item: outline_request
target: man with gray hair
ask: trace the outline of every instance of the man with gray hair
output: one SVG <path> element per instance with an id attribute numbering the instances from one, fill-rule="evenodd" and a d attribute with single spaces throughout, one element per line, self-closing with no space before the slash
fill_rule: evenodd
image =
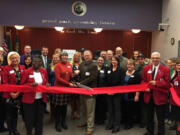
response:
<path id="1" fill-rule="evenodd" d="M 128 69 L 127 68 L 127 61 L 128 59 L 122 55 L 123 53 L 123 51 L 121 47 L 116 47 L 115 52 L 115 54 L 118 58 L 119 56 L 119 66 L 124 70 Z"/>
<path id="2" fill-rule="evenodd" d="M 166 106 L 168 99 L 168 93 L 170 86 L 170 80 L 169 69 L 166 67 L 160 64 L 160 53 L 158 52 L 153 52 L 151 55 L 152 64 L 150 65 L 148 65 L 143 68 L 142 77 L 142 83 L 147 83 L 149 84 L 149 88 L 144 92 L 144 101 L 147 105 L 147 132 L 143 135 L 154 135 L 154 111 L 156 111 L 157 118 L 158 124 L 158 135 L 165 135 L 165 125 L 164 123 Z"/>

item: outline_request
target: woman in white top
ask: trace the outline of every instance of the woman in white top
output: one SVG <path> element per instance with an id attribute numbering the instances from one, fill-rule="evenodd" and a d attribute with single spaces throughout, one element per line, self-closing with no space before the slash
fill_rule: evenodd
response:
<path id="1" fill-rule="evenodd" d="M 27 135 L 32 135 L 32 128 L 35 127 L 35 135 L 42 135 L 43 127 L 43 122 L 44 106 L 46 102 L 46 93 L 37 92 L 31 91 L 33 92 L 26 92 L 24 93 L 22 99 L 24 112 L 26 131 L 27 131 Z M 33 56 L 32 67 L 26 70 L 24 74 L 23 73 L 22 84 L 28 84 L 32 86 L 43 85 L 49 85 L 48 83 L 48 79 L 46 70 L 40 67 L 41 65 L 42 58 L 38 55 Z"/>

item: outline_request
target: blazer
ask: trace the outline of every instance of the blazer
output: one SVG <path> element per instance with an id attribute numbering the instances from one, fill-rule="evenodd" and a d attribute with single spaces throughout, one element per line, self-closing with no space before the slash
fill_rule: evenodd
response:
<path id="1" fill-rule="evenodd" d="M 4 67 L 4 73 L 3 80 L 3 84 L 16 84 L 16 79 L 13 67 L 11 66 L 13 65 L 8 65 Z M 21 77 L 21 81 L 22 79 L 22 75 L 25 69 L 25 66 L 23 65 L 19 65 Z M 3 95 L 4 98 L 10 98 L 11 97 L 9 93 L 10 92 L 4 92 Z"/>
<path id="2" fill-rule="evenodd" d="M 71 64 L 68 63 L 68 62 L 65 64 L 61 62 L 59 62 L 59 63 L 55 65 L 55 84 L 53 85 L 58 86 L 63 86 L 68 87 L 70 82 L 70 80 L 72 76 L 72 68 Z"/>
<path id="3" fill-rule="evenodd" d="M 22 84 L 26 85 L 30 85 L 30 84 L 35 82 L 34 75 L 34 73 L 32 72 L 34 72 L 32 67 L 28 69 L 27 69 L 22 76 L 21 84 L 24 85 Z M 36 93 L 34 92 L 24 92 L 22 98 L 22 102 L 25 103 L 32 104 L 34 102 Z M 43 83 L 42 81 L 42 85 L 46 85 L 48 83 L 48 79 L 46 70 L 42 68 L 39 69 L 42 77 Z M 45 102 L 47 101 L 46 97 L 46 93 L 43 93 L 43 101 Z"/>
<path id="4" fill-rule="evenodd" d="M 172 83 L 175 90 L 179 98 L 180 96 L 180 75 L 178 75 L 173 81 Z M 170 97 L 170 104 L 177 106 L 177 105 L 174 101 L 172 97 L 172 94 Z"/>
<path id="5" fill-rule="evenodd" d="M 151 89 L 152 92 L 148 92 L 144 92 L 144 101 L 145 103 L 149 103 L 151 95 L 151 93 L 153 93 L 153 100 L 156 105 L 161 105 L 166 104 L 168 100 L 168 96 L 167 91 L 169 91 L 170 86 L 171 88 L 170 81 L 169 69 L 166 67 L 160 64 L 155 78 L 156 84 L 154 87 L 154 88 L 158 88 L 156 89 Z M 148 65 L 143 68 L 142 77 L 142 83 L 150 83 L 148 82 L 152 80 L 152 69 L 153 65 Z M 164 92 L 159 90 L 158 89 L 159 88 L 163 90 L 164 90 Z"/>

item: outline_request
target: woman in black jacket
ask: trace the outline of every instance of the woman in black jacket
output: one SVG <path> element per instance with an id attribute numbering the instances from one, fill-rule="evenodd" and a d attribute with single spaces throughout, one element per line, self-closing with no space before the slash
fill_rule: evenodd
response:
<path id="1" fill-rule="evenodd" d="M 106 130 L 108 130 L 112 129 L 112 133 L 115 133 L 119 131 L 120 129 L 121 113 L 120 109 L 121 107 L 121 100 L 122 94 L 108 94 L 107 98 L 108 112 L 109 114 L 108 123 L 106 127 Z M 115 56 L 113 57 L 112 58 L 112 65 L 111 70 L 108 70 L 107 73 L 108 86 L 118 86 L 123 84 L 123 77 L 122 79 L 124 73 L 122 69 L 119 66 L 119 58 Z"/>
<path id="2" fill-rule="evenodd" d="M 104 120 L 106 119 L 106 110 L 107 106 L 106 99 L 106 95 L 102 94 L 98 95 L 96 97 L 96 102 L 95 117 L 95 123 L 99 125 L 104 124 Z M 103 57 L 99 57 L 97 60 L 98 71 L 97 82 L 97 87 L 103 87 L 107 86 L 107 68 L 105 68 L 104 63 L 104 59 Z"/>
<path id="3" fill-rule="evenodd" d="M 131 93 L 125 93 L 123 97 L 124 104 L 122 105 L 124 105 L 123 109 L 125 110 L 123 110 L 124 118 L 123 116 L 125 123 L 125 129 L 129 129 L 133 127 L 133 117 L 135 112 L 137 111 L 135 109 L 136 103 L 134 103 L 139 101 L 139 92 L 133 92 Z M 135 62 L 131 59 L 130 58 L 127 62 L 127 70 L 125 74 L 123 80 L 124 78 L 124 85 L 140 84 L 139 83 L 141 82 L 141 78 L 140 74 L 136 71 L 135 70 Z"/>

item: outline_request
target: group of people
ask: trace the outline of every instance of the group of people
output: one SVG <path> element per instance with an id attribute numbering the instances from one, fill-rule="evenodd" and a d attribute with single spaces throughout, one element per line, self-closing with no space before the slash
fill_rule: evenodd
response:
<path id="1" fill-rule="evenodd" d="M 41 55 L 31 55 L 31 46 L 27 45 L 24 48 L 24 54 L 20 56 L 17 52 L 9 52 L 6 58 L 3 54 L 3 49 L 0 47 L 0 84 L 30 85 L 34 87 L 38 85 L 52 86 L 71 87 L 75 88 L 81 85 L 91 87 L 89 88 L 102 87 L 110 87 L 109 90 L 111 90 L 112 86 L 128 85 L 144 83 L 149 83 L 149 88 L 142 92 L 121 93 L 113 94 L 91 95 L 65 94 L 56 93 L 26 92 L 25 88 L 23 92 L 0 92 L 0 132 L 8 131 L 10 135 L 20 135 L 17 129 L 18 112 L 21 110 L 22 115 L 25 125 L 27 135 L 32 135 L 32 129 L 35 128 L 35 135 L 43 135 L 43 116 L 46 111 L 46 103 L 48 98 L 50 102 L 50 118 L 55 124 L 55 130 L 60 133 L 63 129 L 67 130 L 68 126 L 66 122 L 67 109 L 67 105 L 71 104 L 71 119 L 81 119 L 77 126 L 80 128 L 86 127 L 85 135 L 89 135 L 93 134 L 95 125 L 105 124 L 105 129 L 110 130 L 114 133 L 118 133 L 123 122 L 125 129 L 132 129 L 134 123 L 138 123 L 141 128 L 147 125 L 147 132 L 143 135 L 154 135 L 154 112 L 156 112 L 158 127 L 158 135 L 165 135 L 165 124 L 166 114 L 170 111 L 171 118 L 176 121 L 177 135 L 180 135 L 180 132 L 178 128 L 180 125 L 180 108 L 173 99 L 169 90 L 172 85 L 180 98 L 180 59 L 177 58 L 169 59 L 165 67 L 161 62 L 160 52 L 153 52 L 150 59 L 146 59 L 143 54 L 138 51 L 134 51 L 132 58 L 128 59 L 123 56 L 123 51 L 121 47 L 117 47 L 114 52 L 111 50 L 106 51 L 102 50 L 96 60 L 94 59 L 91 50 L 83 50 L 83 52 L 76 51 L 71 61 L 68 61 L 68 53 L 64 52 L 59 48 L 55 49 L 52 59 L 48 58 L 48 47 L 43 46 L 41 50 Z M 4 125 L 5 120 L 7 124 L 7 129 Z"/>

